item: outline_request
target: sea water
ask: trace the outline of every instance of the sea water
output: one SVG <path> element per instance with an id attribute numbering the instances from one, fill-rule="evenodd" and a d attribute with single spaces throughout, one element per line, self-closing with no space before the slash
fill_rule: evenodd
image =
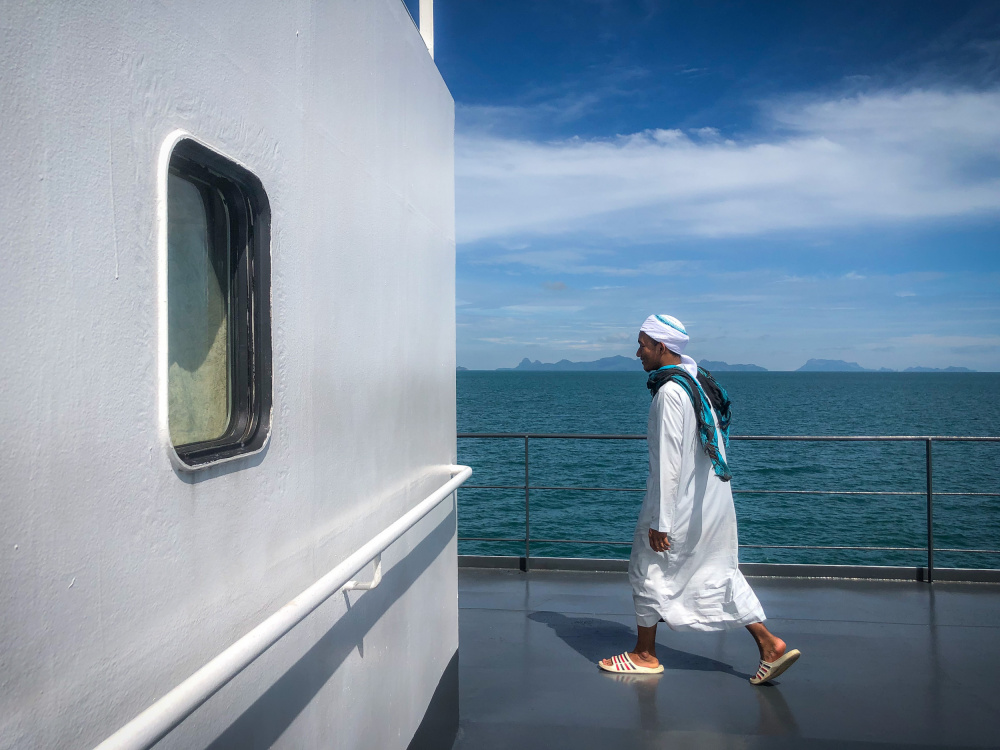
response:
<path id="1" fill-rule="evenodd" d="M 923 442 L 834 443 L 732 441 L 728 450 L 740 536 L 742 561 L 888 565 L 924 565 L 927 552 L 890 550 L 812 550 L 793 547 L 926 547 L 926 448 Z M 732 435 L 931 435 L 994 436 L 1000 433 L 1000 373 L 717 373 L 733 403 Z M 644 434 L 650 400 L 643 373 L 475 372 L 457 372 L 457 409 L 459 433 L 511 432 L 589 434 Z M 941 443 L 933 443 L 934 547 L 1000 550 L 1000 497 L 944 493 L 1000 493 L 1000 443 Z M 593 540 L 625 545 L 532 542 L 531 555 L 626 558 L 643 492 L 536 489 L 530 495 L 532 539 Z M 530 440 L 530 484 L 534 487 L 589 487 L 642 490 L 648 466 L 646 441 Z M 524 539 L 524 489 L 462 489 L 459 494 L 459 536 Z M 476 471 L 468 484 L 514 487 L 524 484 L 524 439 L 462 439 L 458 441 L 459 460 Z M 935 552 L 935 566 L 1000 568 L 1000 554 Z M 524 555 L 524 542 L 459 542 L 460 554 Z M 829 495 L 751 494 L 758 491 L 830 491 Z M 850 491 L 914 493 L 907 495 L 847 495 Z M 766 549 L 752 545 L 788 545 L 789 549 Z"/>

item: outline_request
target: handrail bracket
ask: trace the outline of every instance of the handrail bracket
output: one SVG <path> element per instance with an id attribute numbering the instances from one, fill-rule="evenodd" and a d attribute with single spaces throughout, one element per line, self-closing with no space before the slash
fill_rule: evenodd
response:
<path id="1" fill-rule="evenodd" d="M 382 570 L 381 553 L 373 557 L 374 567 L 374 572 L 372 581 L 364 583 L 354 580 L 348 581 L 344 586 L 342 590 L 347 591 L 355 590 L 360 591 L 372 590 L 378 586 L 382 579 Z"/>

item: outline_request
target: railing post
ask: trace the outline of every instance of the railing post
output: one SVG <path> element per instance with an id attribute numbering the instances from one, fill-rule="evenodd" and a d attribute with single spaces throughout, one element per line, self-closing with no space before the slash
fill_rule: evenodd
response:
<path id="1" fill-rule="evenodd" d="M 926 447 L 926 502 L 927 524 L 927 582 L 932 584 L 934 573 L 934 550 L 933 527 L 933 484 L 932 461 L 932 439 L 928 438 L 925 443 Z"/>
<path id="2" fill-rule="evenodd" d="M 525 497 L 525 572 L 530 571 L 530 517 L 529 462 L 529 437 L 525 434 L 524 441 Z"/>

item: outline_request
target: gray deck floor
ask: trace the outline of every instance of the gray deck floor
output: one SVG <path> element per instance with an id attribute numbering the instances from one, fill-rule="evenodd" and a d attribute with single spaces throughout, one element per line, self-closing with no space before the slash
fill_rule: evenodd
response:
<path id="1" fill-rule="evenodd" d="M 600 672 L 595 661 L 634 646 L 634 612 L 625 574 L 459 569 L 461 726 L 454 750 L 589 748 L 821 748 L 1000 747 L 1000 585 L 777 579 L 750 579 L 768 614 L 770 629 L 804 654 L 798 663 L 770 686 L 753 687 L 747 681 L 757 664 L 756 648 L 745 630 L 709 634 L 672 632 L 661 624 L 657 637 L 658 656 L 666 668 L 662 675 L 624 677 Z"/>

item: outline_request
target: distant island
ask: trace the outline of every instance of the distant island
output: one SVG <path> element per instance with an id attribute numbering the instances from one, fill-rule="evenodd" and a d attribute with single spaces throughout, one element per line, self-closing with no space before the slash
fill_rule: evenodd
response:
<path id="1" fill-rule="evenodd" d="M 537 360 L 533 361 L 525 357 L 515 368 L 498 368 L 498 371 L 547 371 L 566 372 L 570 371 L 607 372 L 642 372 L 642 365 L 638 359 L 619 355 L 586 362 L 575 362 L 564 359 L 554 363 L 544 363 Z M 750 364 L 730 364 L 719 361 L 703 360 L 698 363 L 709 371 L 747 371 L 766 372 L 765 368 Z"/>
<path id="2" fill-rule="evenodd" d="M 815 359 L 809 359 L 805 364 L 796 370 L 798 372 L 863 372 L 870 371 L 855 362 L 849 362 L 841 360 Z"/>
<path id="3" fill-rule="evenodd" d="M 642 366 L 637 358 L 618 355 L 585 362 L 576 362 L 564 359 L 554 363 L 545 363 L 525 357 L 515 368 L 497 368 L 497 371 L 516 372 L 642 372 Z M 794 372 L 874 372 L 891 373 L 895 372 L 912 373 L 972 373 L 977 372 L 968 368 L 952 366 L 942 368 L 920 367 L 910 367 L 899 371 L 888 368 L 871 369 L 863 367 L 856 362 L 824 359 L 810 359 Z M 724 361 L 698 360 L 699 365 L 712 372 L 769 372 L 766 368 L 753 364 L 730 364 Z M 464 371 L 468 368 L 459 366 L 457 371 Z"/>
<path id="4" fill-rule="evenodd" d="M 896 372 L 898 371 L 888 368 L 871 369 L 862 367 L 858 363 L 839 360 L 817 359 L 810 359 L 801 367 L 796 372 Z M 945 368 L 915 367 L 910 367 L 898 372 L 913 373 L 970 373 L 976 371 L 963 367 L 950 366 Z"/>
<path id="5" fill-rule="evenodd" d="M 948 373 L 972 373 L 978 371 L 963 367 L 950 366 L 946 368 L 911 367 L 905 369 L 901 372 L 908 372 L 931 373 L 935 372 Z"/>
<path id="6" fill-rule="evenodd" d="M 596 371 L 601 372 L 642 371 L 642 366 L 638 359 L 618 355 L 587 362 L 574 362 L 564 359 L 554 363 L 544 363 L 538 360 L 532 361 L 526 357 L 515 368 L 498 368 L 498 371 Z"/>

